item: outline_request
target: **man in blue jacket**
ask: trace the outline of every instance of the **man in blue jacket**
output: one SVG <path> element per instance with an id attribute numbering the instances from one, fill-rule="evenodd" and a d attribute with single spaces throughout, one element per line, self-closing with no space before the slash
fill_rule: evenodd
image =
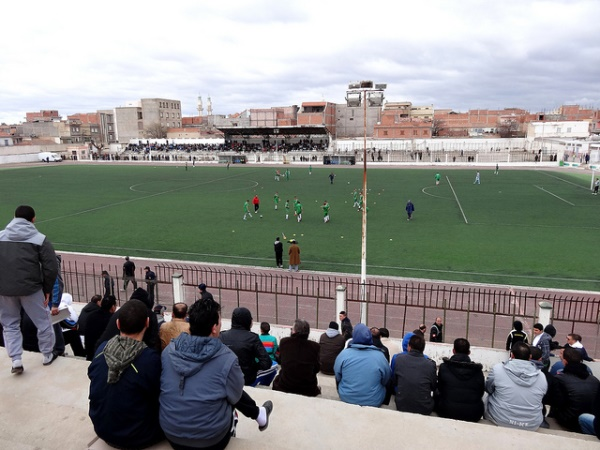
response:
<path id="1" fill-rule="evenodd" d="M 348 347 L 337 356 L 334 366 L 337 387 L 340 398 L 343 402 L 365 406 L 380 407 L 386 396 L 386 392 L 391 376 L 391 371 L 383 352 L 373 345 L 371 330 L 365 325 L 360 323 L 353 329 L 352 340 Z"/>
<path id="2" fill-rule="evenodd" d="M 51 324 L 48 306 L 58 271 L 58 261 L 52 244 L 35 227 L 35 210 L 30 206 L 22 205 L 17 207 L 13 219 L 0 234 L 0 307 L 0 319 L 4 332 L 4 339 L 7 352 L 12 361 L 11 373 L 19 374 L 23 372 L 22 356 L 23 350 L 23 338 L 20 327 L 21 316 L 22 307 L 38 329 L 38 342 L 40 351 L 43 355 L 43 365 L 50 365 L 58 355 L 52 351 L 55 344 L 55 335 Z M 58 308 L 54 308 L 51 314 L 58 314 Z"/>
<path id="3" fill-rule="evenodd" d="M 149 323 L 146 305 L 142 301 L 133 299 L 126 302 L 120 309 L 117 324 L 120 334 L 100 344 L 95 356 L 88 369 L 88 376 L 91 381 L 89 396 L 89 415 L 98 436 L 112 446 L 119 448 L 146 448 L 164 439 L 164 435 L 160 427 L 158 417 L 161 367 L 159 353 L 154 349 L 149 348 L 142 340 Z"/>

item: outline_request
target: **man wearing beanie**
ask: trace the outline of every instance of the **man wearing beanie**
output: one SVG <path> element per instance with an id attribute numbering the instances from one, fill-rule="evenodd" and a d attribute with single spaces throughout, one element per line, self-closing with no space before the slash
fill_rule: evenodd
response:
<path id="1" fill-rule="evenodd" d="M 320 356 L 321 373 L 329 375 L 334 375 L 334 365 L 336 358 L 344 348 L 346 342 L 344 336 L 339 331 L 339 327 L 336 321 L 331 321 L 326 331 L 320 336 L 319 343 L 321 347 Z"/>
<path id="2" fill-rule="evenodd" d="M 371 330 L 365 325 L 360 323 L 353 329 L 352 340 L 347 349 L 343 350 L 336 359 L 334 368 L 337 386 L 340 399 L 345 402 L 362 406 L 370 406 L 379 407 L 384 402 L 391 375 L 391 371 L 382 351 L 373 345 Z"/>
<path id="3" fill-rule="evenodd" d="M 148 292 L 142 288 L 137 288 L 131 295 L 130 300 L 139 300 L 144 303 L 148 311 L 149 325 L 144 334 L 143 341 L 147 346 L 160 352 L 161 348 L 159 333 L 159 327 L 157 317 L 153 310 L 153 305 L 149 298 Z M 119 309 L 112 316 L 104 332 L 98 341 L 98 344 L 109 340 L 120 333 L 116 323 L 119 316 Z"/>

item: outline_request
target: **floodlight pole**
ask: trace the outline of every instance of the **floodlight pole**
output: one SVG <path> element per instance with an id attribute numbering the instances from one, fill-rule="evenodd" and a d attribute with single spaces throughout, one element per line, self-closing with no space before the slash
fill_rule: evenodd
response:
<path id="1" fill-rule="evenodd" d="M 360 293 L 359 306 L 360 304 L 360 322 L 366 325 L 368 304 L 367 301 L 366 268 L 367 240 L 367 146 L 367 103 L 371 98 L 368 93 L 377 93 L 377 97 L 373 99 L 373 105 L 381 107 L 383 103 L 383 92 L 387 86 L 386 84 L 379 84 L 373 85 L 373 81 L 360 81 L 362 82 L 349 84 L 346 101 L 349 107 L 355 107 L 360 106 L 360 101 L 363 101 L 363 157 L 362 212 L 361 253 L 361 270 Z M 358 99 L 358 104 L 355 103 Z"/>
<path id="2" fill-rule="evenodd" d="M 367 89 L 363 89 L 364 122 L 363 163 L 363 181 L 362 185 L 363 199 L 362 220 L 361 245 L 361 278 L 360 301 L 360 313 L 361 323 L 366 324 L 368 315 L 366 277 L 366 265 L 367 243 L 367 158 Z"/>

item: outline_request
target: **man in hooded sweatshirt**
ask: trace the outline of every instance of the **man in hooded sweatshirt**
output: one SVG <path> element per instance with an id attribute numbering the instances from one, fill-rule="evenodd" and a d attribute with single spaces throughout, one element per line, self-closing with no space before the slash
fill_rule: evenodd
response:
<path id="1" fill-rule="evenodd" d="M 53 309 L 52 313 L 47 309 L 58 272 L 58 261 L 52 244 L 35 227 L 35 211 L 31 206 L 21 205 L 15 209 L 14 219 L 0 233 L 0 319 L 3 329 L 5 346 L 12 363 L 11 373 L 20 374 L 24 371 L 22 362 L 23 340 L 20 325 L 22 308 L 26 311 L 38 330 L 39 349 L 43 354 L 43 365 L 50 365 L 58 356 L 53 350 L 55 343 L 55 336 L 49 316 L 58 314 L 58 308 Z"/>
<path id="2" fill-rule="evenodd" d="M 272 368 L 272 361 L 265 349 L 258 335 L 251 331 L 252 323 L 253 319 L 250 311 L 244 307 L 238 307 L 233 310 L 231 322 L 231 329 L 220 333 L 220 340 L 237 355 L 241 369 L 244 375 L 245 385 L 253 385 L 256 379 L 259 370 L 266 370 Z"/>
<path id="3" fill-rule="evenodd" d="M 143 449 L 165 439 L 159 424 L 159 401 L 161 368 L 160 355 L 156 350 L 148 348 L 142 339 L 149 322 L 146 305 L 138 300 L 130 300 L 122 306 L 116 323 L 120 333 L 99 345 L 98 352 L 88 368 L 88 376 L 90 380 L 89 403 L 89 415 L 97 435 L 113 447 Z"/>
<path id="4" fill-rule="evenodd" d="M 478 422 L 483 415 L 484 407 L 482 399 L 485 389 L 485 380 L 481 364 L 472 362 L 470 358 L 470 342 L 462 337 L 454 340 L 453 353 L 451 358 L 444 357 L 438 372 L 438 394 L 434 397 L 436 413 L 441 417 L 473 422 Z"/>
<path id="5" fill-rule="evenodd" d="M 273 405 L 271 401 L 266 402 L 259 408 L 249 395 L 243 391 L 244 377 L 236 355 L 219 340 L 221 326 L 220 305 L 211 299 L 200 299 L 189 308 L 190 334 L 182 333 L 165 348 L 161 356 L 162 362 L 161 387 L 159 416 L 160 424 L 168 440 L 175 449 L 204 448 L 225 448 L 234 432 L 237 421 L 236 409 L 246 416 L 257 421 L 260 432 L 268 428 L 269 418 Z"/>
<path id="6" fill-rule="evenodd" d="M 366 325 L 359 323 L 354 327 L 351 343 L 336 358 L 334 368 L 338 393 L 341 400 L 347 403 L 363 406 L 369 406 L 380 407 L 384 401 L 391 376 L 391 371 L 383 352 L 373 345 L 371 330 Z"/>
<path id="7" fill-rule="evenodd" d="M 344 349 L 346 341 L 344 337 L 339 331 L 339 327 L 336 321 L 331 321 L 326 331 L 320 336 L 319 343 L 321 348 L 320 357 L 321 373 L 329 375 L 334 375 L 334 364 L 336 359 L 340 352 Z"/>
<path id="8" fill-rule="evenodd" d="M 500 426 L 536 431 L 543 422 L 542 403 L 548 388 L 548 384 L 544 375 L 540 369 L 534 362 L 530 361 L 531 353 L 529 346 L 523 342 L 517 342 L 511 350 L 511 359 L 504 363 L 496 364 L 490 372 L 486 381 L 486 390 L 488 394 L 486 409 L 484 417 L 494 423 Z"/>

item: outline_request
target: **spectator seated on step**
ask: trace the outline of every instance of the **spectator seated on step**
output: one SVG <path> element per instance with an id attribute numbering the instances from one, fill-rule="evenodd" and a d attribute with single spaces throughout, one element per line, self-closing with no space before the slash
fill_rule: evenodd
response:
<path id="1" fill-rule="evenodd" d="M 386 394 L 390 388 L 391 370 L 383 352 L 373 345 L 371 330 L 365 325 L 360 323 L 354 327 L 351 343 L 336 358 L 334 368 L 338 393 L 341 400 L 347 403 L 363 406 L 369 406 L 380 407 L 386 399 Z"/>

